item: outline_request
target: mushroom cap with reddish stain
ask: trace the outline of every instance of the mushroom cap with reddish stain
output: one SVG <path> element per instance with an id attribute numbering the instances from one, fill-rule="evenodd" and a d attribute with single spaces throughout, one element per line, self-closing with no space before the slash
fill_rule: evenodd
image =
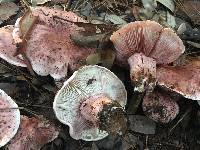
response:
<path id="1" fill-rule="evenodd" d="M 150 21 L 148 20 L 146 21 L 138 21 L 130 23 L 122 27 L 118 30 L 114 32 L 110 39 L 113 43 L 116 49 L 116 58 L 117 62 L 121 65 L 127 65 L 127 59 L 136 52 L 139 53 L 141 52 L 147 56 L 155 58 L 157 62 L 157 64 L 166 64 L 172 62 L 178 58 L 184 51 L 185 49 L 183 44 L 179 37 L 170 29 L 163 28 L 161 25 L 154 21 Z"/>
<path id="2" fill-rule="evenodd" d="M 12 35 L 12 34 L 14 27 L 15 26 L 9 25 L 7 26 L 3 26 L 5 27 L 0 28 L 0 58 L 1 58 L 10 63 L 17 66 L 26 67 L 26 65 L 24 61 L 18 56 L 14 56 L 16 52 L 17 48 L 15 43 L 14 42 Z"/>
<path id="3" fill-rule="evenodd" d="M 70 35 L 78 32 L 79 27 L 74 24 L 74 22 L 87 22 L 75 14 L 76 13 L 52 9 L 45 7 L 37 7 L 35 8 L 31 8 L 31 12 L 33 16 L 38 16 L 37 22 L 33 26 L 31 30 L 27 36 L 27 43 L 26 54 L 31 64 L 34 71 L 38 74 L 44 76 L 50 74 L 54 79 L 59 80 L 67 76 L 68 67 L 72 72 L 76 70 L 81 66 L 86 64 L 86 59 L 88 55 L 95 52 L 95 49 L 87 48 L 78 46 L 71 40 Z"/>
<path id="4" fill-rule="evenodd" d="M 18 105 L 13 101 L 11 97 L 7 95 L 4 91 L 0 89 L 0 147 L 1 147 L 8 143 L 15 135 L 16 134 L 20 124 L 20 112 L 18 108 Z"/>
<path id="5" fill-rule="evenodd" d="M 56 129 L 54 125 L 50 124 L 48 121 L 41 117 L 40 119 L 34 117 L 30 118 L 26 117 L 27 116 L 22 116 L 21 118 L 21 122 L 20 127 L 15 137 L 11 140 L 10 144 L 8 144 L 8 149 L 11 150 L 30 150 L 30 149 L 34 150 L 38 150 L 45 144 L 54 140 L 58 135 L 59 134 L 58 129 Z"/>
<path id="6" fill-rule="evenodd" d="M 174 66 L 165 66 L 157 68 L 157 75 L 158 85 L 162 86 L 166 88 L 176 92 L 189 99 L 196 100 L 200 100 L 200 59 L 196 59 L 194 58 L 187 62 L 187 64 L 180 66 L 172 67 Z"/>
<path id="7" fill-rule="evenodd" d="M 143 99 L 143 101 L 142 106 L 143 110 L 148 117 L 157 122 L 163 123 L 167 123 L 171 121 L 177 116 L 179 112 L 179 108 L 178 104 L 174 101 L 173 101 L 169 95 L 156 91 L 153 92 L 148 94 L 147 93 Z"/>
<path id="8" fill-rule="evenodd" d="M 70 135 L 75 139 L 82 139 L 88 141 L 94 141 L 102 139 L 108 135 L 107 131 L 100 130 L 98 126 L 96 126 L 84 118 L 81 112 L 81 106 L 83 102 L 89 99 L 94 96 L 103 95 L 112 100 L 118 102 L 123 109 L 125 107 L 126 103 L 127 94 L 125 88 L 123 84 L 116 75 L 115 75 L 109 70 L 103 67 L 95 65 L 96 66 L 85 66 L 81 68 L 77 71 L 65 82 L 63 86 L 58 92 L 54 99 L 53 108 L 56 115 L 59 120 L 63 123 L 69 126 L 70 130 Z"/>

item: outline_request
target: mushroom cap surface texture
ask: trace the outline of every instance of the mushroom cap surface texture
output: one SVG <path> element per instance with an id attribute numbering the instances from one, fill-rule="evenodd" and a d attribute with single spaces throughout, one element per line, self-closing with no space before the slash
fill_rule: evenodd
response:
<path id="1" fill-rule="evenodd" d="M 89 122 L 85 119 L 84 119 L 80 113 L 80 107 L 83 102 L 92 96 L 102 94 L 114 101 L 116 101 L 124 108 L 126 104 L 127 94 L 125 88 L 123 84 L 116 75 L 109 70 L 105 68 L 100 66 L 95 65 L 93 66 L 85 66 L 81 68 L 77 71 L 65 82 L 63 86 L 58 92 L 54 99 L 53 108 L 58 119 L 63 123 L 69 126 L 70 130 L 70 135 L 75 139 L 82 139 L 86 141 L 94 141 L 102 139 L 109 134 L 105 131 L 100 131 L 98 127 L 96 127 Z"/>
<path id="2" fill-rule="evenodd" d="M 153 91 L 152 93 L 146 94 L 143 100 L 142 106 L 143 110 L 148 117 L 157 122 L 164 123 L 168 123 L 171 121 L 178 115 L 179 111 L 179 107 L 176 101 L 175 101 L 168 95 L 158 91 Z"/>
<path id="3" fill-rule="evenodd" d="M 90 54 L 95 52 L 96 50 L 91 48 L 81 47 L 78 46 L 71 40 L 70 35 L 72 34 L 76 34 L 80 28 L 74 22 L 86 22 L 86 21 L 72 12 L 63 11 L 49 8 L 45 7 L 34 7 L 36 8 L 31 8 L 31 12 L 34 17 L 37 17 L 37 21 L 33 25 L 26 38 L 27 42 L 26 50 L 26 54 L 31 64 L 34 71 L 38 74 L 43 76 L 50 75 L 56 80 L 59 80 L 67 76 L 68 67 L 72 72 L 76 70 L 81 66 L 86 64 L 86 59 Z M 19 28 L 18 21 L 15 27 L 18 32 L 17 28 Z M 22 33 L 17 33 L 20 34 Z"/>
<path id="4" fill-rule="evenodd" d="M 200 59 L 197 59 L 193 58 L 193 59 L 187 62 L 187 64 L 180 66 L 172 67 L 174 66 L 169 66 L 161 67 L 157 68 L 157 75 L 158 85 L 162 86 L 166 88 L 176 92 L 180 94 L 186 98 L 194 100 L 200 100 Z"/>
<path id="5" fill-rule="evenodd" d="M 14 138 L 11 141 L 7 146 L 9 150 L 39 150 L 45 144 L 52 141 L 56 138 L 58 137 L 59 131 L 56 127 L 44 118 L 40 116 L 40 118 L 37 118 L 33 117 L 29 118 L 26 116 L 21 116 L 21 123 L 18 131 Z"/>
<path id="6" fill-rule="evenodd" d="M 11 97 L 7 95 L 4 91 L 0 89 L 0 147 L 1 147 L 8 143 L 15 135 L 16 134 L 20 124 L 20 112 L 18 108 L 18 105 L 13 101 Z"/>
<path id="7" fill-rule="evenodd" d="M 18 56 L 16 56 L 14 57 L 15 52 L 16 54 L 17 49 L 16 44 L 15 44 L 13 39 L 12 34 L 14 27 L 15 26 L 9 25 L 7 26 L 3 26 L 5 27 L 0 28 L 0 58 L 1 58 L 8 62 L 9 63 L 17 66 L 26 67 L 26 65 L 23 60 L 24 59 L 22 59 Z"/>
<path id="8" fill-rule="evenodd" d="M 148 21 L 137 21 L 129 23 L 125 25 L 115 32 L 114 32 L 110 38 L 110 39 L 113 43 L 115 48 L 116 48 L 116 58 L 117 62 L 121 65 L 126 65 L 128 64 L 127 59 L 136 52 L 139 53 L 141 52 L 147 56 L 154 58 L 156 60 L 157 64 L 167 64 L 177 59 L 185 50 L 183 43 L 179 37 L 174 33 L 172 29 L 167 28 L 163 28 L 161 25 L 154 21 L 152 21 L 146 20 Z"/>

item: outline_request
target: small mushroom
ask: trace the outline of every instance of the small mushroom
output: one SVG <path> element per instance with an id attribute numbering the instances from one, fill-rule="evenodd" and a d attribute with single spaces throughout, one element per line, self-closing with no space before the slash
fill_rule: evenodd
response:
<path id="1" fill-rule="evenodd" d="M 185 48 L 182 41 L 181 40 L 173 31 L 173 30 L 168 28 L 164 28 L 159 24 L 153 21 L 137 21 L 128 24 L 120 28 L 118 31 L 114 32 L 110 39 L 113 43 L 115 47 L 116 51 L 116 60 L 119 65 L 126 66 L 128 65 L 128 61 L 129 59 L 129 64 L 132 71 L 131 72 L 131 77 L 137 74 L 132 72 L 133 71 L 135 66 L 130 60 L 134 58 L 137 59 L 134 57 L 130 57 L 136 53 L 142 53 L 146 56 L 152 58 L 156 61 L 156 64 L 168 64 L 174 61 L 184 52 Z M 148 70 L 149 68 L 149 78 L 153 77 L 155 77 L 155 70 L 156 69 L 152 70 L 152 66 L 155 66 L 153 59 L 152 62 L 150 66 L 149 61 L 143 62 L 142 61 L 141 56 L 140 58 L 141 68 L 140 70 Z M 136 87 L 135 90 L 141 89 L 140 86 L 141 88 L 144 83 L 141 79 L 141 84 L 137 83 L 138 87 Z M 133 78 L 133 83 L 138 81 Z M 143 72 L 141 72 L 141 76 L 144 76 Z M 148 82 L 145 84 L 149 85 L 149 83 Z M 139 62 L 137 62 L 137 65 L 139 65 Z M 147 67 L 145 68 L 142 69 L 142 67 Z M 151 81 L 149 79 L 146 81 Z M 143 64 L 146 63 L 148 64 Z"/>
<path id="2" fill-rule="evenodd" d="M 16 56 L 14 56 L 17 50 L 16 44 L 15 43 L 12 37 L 12 31 L 13 33 L 14 26 L 10 25 L 6 26 L 5 26 L 1 28 L 0 29 L 0 58 L 1 58 L 12 64 L 17 66 L 26 67 L 26 65 L 22 58 L 21 59 L 20 55 Z"/>
<path id="3" fill-rule="evenodd" d="M 72 34 L 76 34 L 80 28 L 74 22 L 86 22 L 86 21 L 72 12 L 68 12 L 49 8 L 45 7 L 36 7 L 30 9 L 30 12 L 33 17 L 37 17 L 37 21 L 35 21 L 31 28 L 26 36 L 26 55 L 30 62 L 33 69 L 36 73 L 40 75 L 45 76 L 49 74 L 56 80 L 60 80 L 66 77 L 68 69 L 73 72 L 81 66 L 86 64 L 86 60 L 89 55 L 95 52 L 95 49 L 82 47 L 77 46 L 71 39 L 70 36 Z M 19 38 L 22 34 L 20 28 L 20 19 L 16 23 L 15 29 L 13 33 L 14 37 L 12 38 L 18 39 L 15 41 L 20 41 Z M 22 19 L 26 19 L 24 16 Z"/>
<path id="4" fill-rule="evenodd" d="M 114 133 L 118 132 L 126 127 L 126 123 L 124 115 L 124 108 L 126 104 L 127 94 L 123 83 L 119 80 L 117 76 L 113 74 L 110 70 L 106 69 L 106 68 L 95 65 L 96 66 L 85 66 L 81 68 L 77 71 L 65 82 L 63 87 L 59 91 L 55 97 L 53 105 L 53 108 L 58 119 L 63 123 L 69 126 L 70 130 L 70 135 L 75 139 L 82 139 L 88 141 L 94 141 L 102 139 L 108 135 L 108 133 Z"/>
<path id="5" fill-rule="evenodd" d="M 18 108 L 18 105 L 13 101 L 11 97 L 7 95 L 4 91 L 0 89 L 0 147 L 1 147 L 8 143 L 15 135 L 16 134 L 20 124 L 20 112 Z"/>
<path id="6" fill-rule="evenodd" d="M 161 67 L 157 68 L 157 73 L 158 85 L 159 85 L 166 88 L 176 92 L 185 97 L 189 99 L 196 100 L 200 100 L 200 60 L 198 57 L 197 59 L 193 58 L 191 60 L 187 61 L 188 62 L 184 65 L 180 66 L 169 66 Z"/>
<path id="7" fill-rule="evenodd" d="M 162 93 L 156 90 L 157 91 L 155 91 L 151 93 L 146 94 L 143 100 L 142 106 L 143 110 L 148 117 L 157 122 L 164 123 L 168 123 L 171 121 L 178 115 L 179 111 L 179 107 L 177 103 L 167 94 Z"/>

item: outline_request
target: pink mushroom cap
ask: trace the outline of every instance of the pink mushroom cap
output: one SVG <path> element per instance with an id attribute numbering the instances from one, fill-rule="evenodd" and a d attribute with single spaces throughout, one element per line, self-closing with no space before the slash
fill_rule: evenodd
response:
<path id="1" fill-rule="evenodd" d="M 34 71 L 38 74 L 44 76 L 50 74 L 55 80 L 59 80 L 67 76 L 67 72 L 68 68 L 72 71 L 77 70 L 82 65 L 86 64 L 86 59 L 90 54 L 95 52 L 95 49 L 87 48 L 78 46 L 71 40 L 70 35 L 78 32 L 79 28 L 74 22 L 87 22 L 75 14 L 76 13 L 52 9 L 45 7 L 37 7 L 35 8 L 31 8 L 31 12 L 33 16 L 38 16 L 37 22 L 33 26 L 30 32 L 27 37 L 27 45 L 26 54 L 31 64 Z"/>
<path id="2" fill-rule="evenodd" d="M 161 93 L 161 92 L 156 91 L 152 92 L 154 93 L 146 94 L 143 100 L 142 106 L 143 110 L 148 117 L 157 122 L 163 123 L 167 123 L 171 121 L 178 115 L 179 111 L 179 107 L 177 103 L 171 99 L 169 95 Z"/>
<path id="3" fill-rule="evenodd" d="M 170 29 L 166 28 L 163 28 L 161 25 L 154 21 L 150 21 L 148 20 L 146 21 L 138 21 L 130 23 L 127 24 L 115 32 L 113 34 L 110 39 L 113 43 L 116 49 L 116 57 L 117 63 L 118 61 L 120 65 L 127 65 L 127 59 L 136 52 L 139 53 L 141 52 L 147 56 L 154 58 L 156 60 L 157 64 L 167 64 L 174 61 L 175 60 L 184 52 L 185 48 L 182 42 L 178 36 Z"/>
<path id="4" fill-rule="evenodd" d="M 1 28 L 0 29 L 0 58 L 1 58 L 10 63 L 17 66 L 26 67 L 26 65 L 23 60 L 20 56 L 14 56 L 16 52 L 17 48 L 12 36 L 12 31 L 13 33 L 14 26 L 10 25 L 6 26 L 5 26 Z"/>
<path id="5" fill-rule="evenodd" d="M 200 100 L 200 59 L 196 59 L 194 58 L 189 61 L 185 65 L 173 67 L 174 66 L 169 66 L 161 67 L 157 68 L 157 75 L 158 85 L 162 86 L 166 88 L 176 92 L 189 99 L 196 100 Z"/>
<path id="6" fill-rule="evenodd" d="M 26 117 L 27 116 L 22 116 L 21 118 L 21 122 L 20 127 L 15 137 L 11 140 L 10 144 L 8 144 L 8 149 L 11 150 L 30 150 L 30 149 L 34 150 L 38 150 L 45 144 L 54 140 L 58 135 L 59 134 L 58 129 L 56 129 L 54 125 L 50 124 L 48 121 L 43 118 L 41 118 L 39 119 L 34 117 L 30 118 Z"/>
<path id="7" fill-rule="evenodd" d="M 20 112 L 18 108 L 18 105 L 13 101 L 11 97 L 7 95 L 4 91 L 0 89 L 0 147 L 1 147 L 8 143 L 15 135 L 16 134 L 20 124 Z"/>

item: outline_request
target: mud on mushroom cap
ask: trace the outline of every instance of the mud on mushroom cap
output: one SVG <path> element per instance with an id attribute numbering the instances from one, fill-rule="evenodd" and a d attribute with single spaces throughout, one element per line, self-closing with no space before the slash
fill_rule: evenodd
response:
<path id="1" fill-rule="evenodd" d="M 8 96 L 5 92 L 0 89 L 0 147 L 4 146 L 7 143 L 12 139 L 17 132 L 18 129 L 20 124 L 20 112 L 17 105 L 12 99 L 12 98 Z"/>
<path id="2" fill-rule="evenodd" d="M 68 125 L 70 129 L 70 135 L 75 139 L 82 139 L 88 141 L 94 141 L 99 140 L 107 136 L 108 133 L 99 129 L 99 126 L 93 125 L 90 121 L 86 120 L 87 117 L 84 118 L 83 116 L 85 111 L 82 112 L 83 114 L 81 114 L 81 107 L 83 102 L 87 103 L 87 101 L 94 100 L 96 99 L 106 103 L 107 101 L 113 101 L 118 103 L 123 108 L 125 107 L 127 95 L 125 88 L 122 82 L 109 70 L 103 67 L 97 66 L 85 66 L 80 69 L 73 74 L 64 84 L 64 85 L 61 89 L 57 94 L 54 101 L 53 106 L 56 115 L 59 120 L 63 123 Z M 104 110 L 102 108 L 98 107 L 99 103 L 95 105 L 99 109 Z M 100 96 L 105 94 L 107 98 Z M 108 105 L 112 103 L 107 103 Z"/>

